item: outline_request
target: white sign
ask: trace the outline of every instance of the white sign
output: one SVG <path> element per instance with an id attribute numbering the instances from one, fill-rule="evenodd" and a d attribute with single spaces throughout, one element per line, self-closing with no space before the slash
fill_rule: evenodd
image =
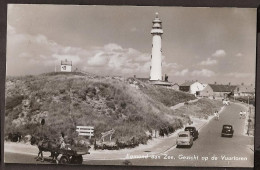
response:
<path id="1" fill-rule="evenodd" d="M 61 65 L 61 72 L 71 72 L 72 68 L 71 66 L 67 65 Z"/>

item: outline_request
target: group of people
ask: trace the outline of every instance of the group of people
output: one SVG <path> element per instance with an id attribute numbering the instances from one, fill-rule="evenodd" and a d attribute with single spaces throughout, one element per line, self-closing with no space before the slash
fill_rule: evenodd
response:
<path id="1" fill-rule="evenodd" d="M 240 114 L 239 118 L 242 119 L 240 118 L 245 118 L 246 114 L 246 111 L 240 111 L 239 116 Z"/>

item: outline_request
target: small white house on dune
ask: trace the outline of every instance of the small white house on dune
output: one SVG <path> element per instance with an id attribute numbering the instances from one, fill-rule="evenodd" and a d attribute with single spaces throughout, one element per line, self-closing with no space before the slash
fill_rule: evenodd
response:
<path id="1" fill-rule="evenodd" d="M 72 70 L 72 61 L 68 61 L 67 59 L 63 60 L 61 62 L 61 72 L 71 72 Z"/>

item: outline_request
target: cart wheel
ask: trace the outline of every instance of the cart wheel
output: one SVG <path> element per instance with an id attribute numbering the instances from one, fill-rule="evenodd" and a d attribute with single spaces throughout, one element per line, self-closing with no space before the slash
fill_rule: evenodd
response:
<path id="1" fill-rule="evenodd" d="M 72 156 L 71 161 L 72 164 L 82 164 L 83 160 L 83 159 L 82 155 L 78 156 Z"/>
<path id="2" fill-rule="evenodd" d="M 62 164 L 69 164 L 69 158 L 66 156 L 61 156 L 59 163 Z"/>

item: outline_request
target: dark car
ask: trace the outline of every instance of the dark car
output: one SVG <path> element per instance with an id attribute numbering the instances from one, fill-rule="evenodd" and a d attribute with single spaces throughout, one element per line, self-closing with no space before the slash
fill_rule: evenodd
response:
<path id="1" fill-rule="evenodd" d="M 222 132 L 221 133 L 221 137 L 227 136 L 232 137 L 233 137 L 234 130 L 232 126 L 233 125 L 223 125 Z"/>
<path id="2" fill-rule="evenodd" d="M 191 135 L 192 135 L 194 140 L 198 138 L 199 134 L 198 130 L 196 130 L 196 128 L 192 126 L 187 126 L 189 127 L 185 127 L 185 131 L 189 131 Z"/>

